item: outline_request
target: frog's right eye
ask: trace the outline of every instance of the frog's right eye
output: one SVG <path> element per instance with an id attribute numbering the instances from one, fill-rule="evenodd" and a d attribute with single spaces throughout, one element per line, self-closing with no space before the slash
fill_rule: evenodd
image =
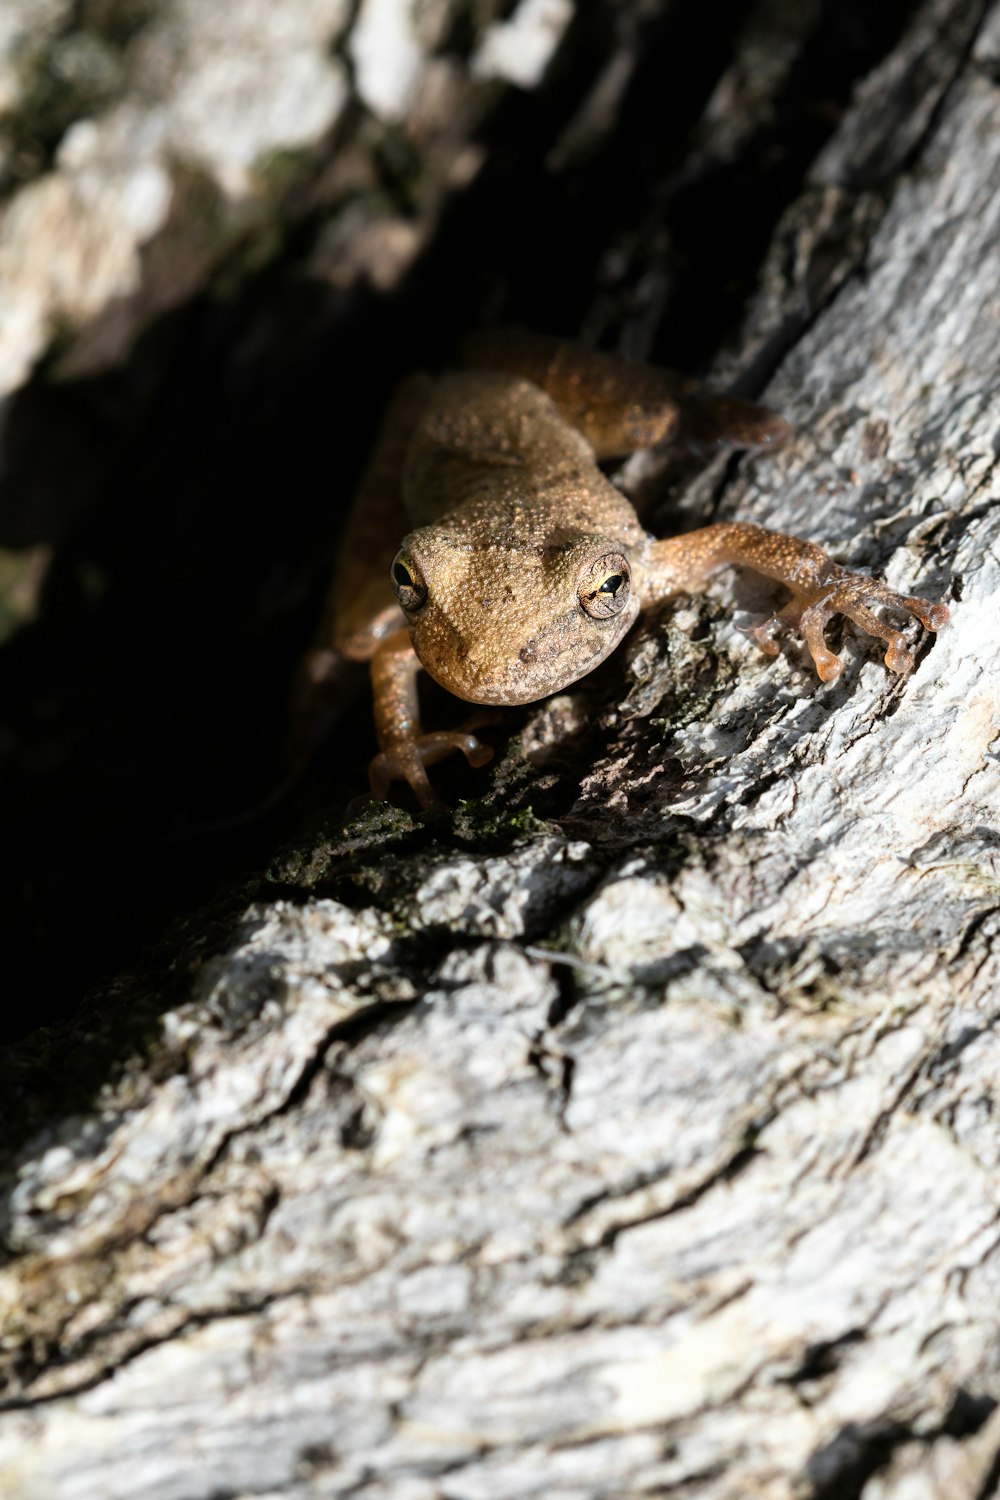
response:
<path id="1" fill-rule="evenodd" d="M 390 580 L 400 606 L 408 613 L 414 613 L 424 606 L 427 598 L 427 588 L 414 564 L 399 551 L 393 561 L 390 572 Z"/>

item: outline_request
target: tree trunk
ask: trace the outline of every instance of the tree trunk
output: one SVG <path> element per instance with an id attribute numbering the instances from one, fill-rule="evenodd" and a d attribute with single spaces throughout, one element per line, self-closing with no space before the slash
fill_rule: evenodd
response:
<path id="1" fill-rule="evenodd" d="M 302 45 L 264 38 L 315 106 L 309 141 L 235 140 L 209 84 L 182 107 L 162 80 L 176 153 L 116 166 L 89 180 L 80 162 L 150 113 L 150 20 L 129 43 L 130 84 L 7 191 L 0 264 L 23 303 L 4 369 L 12 393 L 43 353 L 61 363 L 13 401 L 29 432 L 28 458 L 8 438 L 9 495 L 23 496 L 53 411 L 130 386 L 136 473 L 161 461 L 152 408 L 168 399 L 179 444 L 177 392 L 219 344 L 221 452 L 264 468 L 273 503 L 260 555 L 281 547 L 285 487 L 347 492 L 381 401 L 407 365 L 436 359 L 465 319 L 517 316 L 544 326 L 545 297 L 587 337 L 647 357 L 712 361 L 709 373 L 785 413 L 797 436 L 779 456 L 740 461 L 637 454 L 620 479 L 663 530 L 734 516 L 805 536 L 903 590 L 952 604 L 952 624 L 917 643 L 914 672 L 891 676 L 868 641 L 844 630 L 842 678 L 819 686 L 795 640 L 769 661 L 745 634 L 769 598 L 739 578 L 640 624 L 608 668 L 495 730 L 497 771 L 443 775 L 458 812 L 425 818 L 398 806 L 329 815 L 363 780 L 366 707 L 350 710 L 334 750 L 228 861 L 228 897 L 200 908 L 199 867 L 219 874 L 196 837 L 168 855 L 194 883 L 156 957 L 97 987 L 77 1019 L 7 1054 L 11 1177 L 0 1279 L 0 1492 L 6 1500 L 192 1500 L 244 1496 L 483 1500 L 664 1494 L 700 1500 L 987 1500 L 1000 1478 L 1000 1128 L 995 1100 L 1000 993 L 998 320 L 1000 8 L 929 0 L 847 64 L 822 95 L 832 10 L 767 1 L 725 10 L 732 41 L 703 57 L 696 10 L 627 7 L 601 21 L 552 6 L 548 34 L 527 0 L 507 22 L 428 11 L 414 33 L 403 11 L 364 0 L 329 58 L 334 9 L 289 4 Z M 290 402 L 356 357 L 362 433 L 263 458 L 248 424 L 277 397 L 260 372 L 278 346 Z M 74 246 L 92 228 L 108 290 L 57 306 L 48 281 L 33 303 L 19 224 L 44 202 Z M 296 627 L 270 664 L 271 692 L 248 706 L 280 735 L 280 695 L 322 583 L 317 503 L 300 526 Z M 7 545 L 68 550 L 110 484 L 108 465 Z M 676 39 L 691 47 L 680 146 L 648 139 L 644 112 Z M 532 213 L 552 186 L 590 276 L 547 243 L 513 212 Z M 202 483 L 191 477 L 152 535 L 187 556 Z M 29 654 L 68 624 L 55 591 L 6 649 Z M 305 278 L 322 287 L 320 338 L 345 323 L 346 353 L 315 352 Z M 175 343 L 194 292 L 217 299 L 209 337 Z M 242 526 L 223 502 L 215 556 L 240 569 Z M 133 870 L 120 829 L 113 874 L 93 878 L 121 904 Z M 263 187 L 277 149 L 309 155 L 282 166 L 280 231 Z M 255 572 L 262 619 L 284 583 Z M 86 887 L 92 836 L 69 868 Z M 185 463 L 216 462 L 199 437 Z"/>

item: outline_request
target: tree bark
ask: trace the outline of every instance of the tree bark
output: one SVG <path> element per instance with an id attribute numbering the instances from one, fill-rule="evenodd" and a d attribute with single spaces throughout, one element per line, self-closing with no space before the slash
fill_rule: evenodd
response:
<path id="1" fill-rule="evenodd" d="M 12 1162 L 0 1290 L 0 1491 L 7 1500 L 203 1500 L 224 1495 L 474 1500 L 667 1494 L 701 1500 L 987 1500 L 1000 1476 L 1000 1131 L 995 1103 L 1000 982 L 1000 731 L 997 282 L 1000 235 L 1000 11 L 928 0 L 857 92 L 780 218 L 740 328 L 716 353 L 714 373 L 785 413 L 797 435 L 779 456 L 694 465 L 669 454 L 636 455 L 620 479 L 660 521 L 667 493 L 687 525 L 734 516 L 805 536 L 905 591 L 952 603 L 950 627 L 917 643 L 915 671 L 892 677 L 868 642 L 844 631 L 842 678 L 820 687 L 794 641 L 772 662 L 745 635 L 766 598 L 738 579 L 639 626 L 612 666 L 519 720 L 494 774 L 455 783 L 472 799 L 441 820 L 383 806 L 284 844 L 238 928 L 198 970 L 175 934 L 179 967 L 159 989 L 161 1023 L 83 1110 L 51 1116 Z M 691 137 L 689 163 L 738 158 L 800 66 L 812 12 L 751 9 Z M 339 286 L 354 255 L 394 276 L 440 228 L 483 146 L 470 113 L 434 140 L 436 177 L 415 219 L 332 216 L 309 254 Z M 567 103 L 554 172 L 625 119 L 643 29 L 630 9 L 605 69 Z M 654 199 L 631 241 L 635 316 L 618 323 L 621 346 L 647 354 L 675 287 Z M 339 51 L 369 109 L 398 107 L 354 30 Z M 66 355 L 75 373 L 112 350 L 108 323 L 87 307 Z M 147 280 L 129 302 L 127 344 L 164 303 Z M 324 220 L 328 188 L 315 179 L 296 201 Z M 589 333 L 608 328 L 610 292 L 596 287 Z M 347 172 L 358 140 L 330 149 L 328 173 Z M 622 224 L 609 225 L 605 253 L 623 255 Z"/>

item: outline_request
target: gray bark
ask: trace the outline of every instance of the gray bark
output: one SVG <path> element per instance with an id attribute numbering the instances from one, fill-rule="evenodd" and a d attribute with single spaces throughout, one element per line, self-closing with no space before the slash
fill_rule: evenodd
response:
<path id="1" fill-rule="evenodd" d="M 0 1312 L 6 1408 L 0 1418 L 0 1491 L 7 1500 L 193 1500 L 212 1496 L 596 1497 L 666 1493 L 703 1500 L 986 1500 L 1000 1471 L 1000 1131 L 995 1103 L 1000 982 L 1000 734 L 997 247 L 1000 242 L 1000 9 L 977 19 L 931 0 L 855 100 L 779 230 L 739 338 L 718 359 L 719 377 L 775 368 L 764 397 L 795 422 L 796 440 L 776 458 L 711 464 L 684 488 L 687 517 L 736 516 L 807 536 L 906 591 L 953 601 L 952 625 L 919 645 L 914 673 L 892 678 L 868 643 L 845 631 L 843 678 L 819 687 L 795 644 L 769 662 L 744 635 L 761 599 L 739 580 L 639 627 L 617 660 L 611 690 L 586 684 L 538 706 L 508 748 L 487 802 L 426 827 L 400 810 L 379 809 L 275 859 L 272 888 L 90 1111 L 55 1121 L 20 1153 L 6 1214 Z M 559 773 L 595 713 L 603 733 L 568 814 L 549 824 L 522 811 Z M 354 66 L 380 109 L 417 87 L 418 42 L 393 84 L 369 74 L 357 40 Z M 672 459 L 640 454 L 622 479 L 649 502 Z M 577 150 L 615 87 L 613 68 L 565 138 Z M 721 103 L 706 111 L 706 150 L 739 148 Z M 396 229 L 355 224 L 389 258 L 412 250 Z M 70 359 L 108 350 L 87 307 Z M 340 227 L 326 244 L 339 276 L 358 243 Z M 230 150 L 220 173 L 247 170 Z"/>

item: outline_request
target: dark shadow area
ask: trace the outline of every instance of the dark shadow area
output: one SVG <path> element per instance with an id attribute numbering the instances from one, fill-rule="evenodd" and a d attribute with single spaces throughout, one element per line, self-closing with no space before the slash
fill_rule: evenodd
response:
<path id="1" fill-rule="evenodd" d="M 691 133 L 731 53 L 746 0 L 709 7 L 680 0 L 638 26 L 638 60 L 615 130 L 584 161 L 556 174 L 545 159 L 599 76 L 615 40 L 611 5 L 580 6 L 544 84 L 536 93 L 507 92 L 482 130 L 487 162 L 472 186 L 450 204 L 428 249 L 391 297 L 360 284 L 341 294 L 296 273 L 320 226 L 312 219 L 287 236 L 279 258 L 225 295 L 205 295 L 161 320 L 140 339 L 125 367 L 103 378 L 57 383 L 41 370 L 13 404 L 6 424 L 0 505 L 0 547 L 47 542 L 54 550 L 37 619 L 0 650 L 0 806 L 6 855 L 0 896 L 6 924 L 3 1034 L 12 1042 L 39 1026 L 50 1029 L 0 1054 L 0 1113 L 9 1143 L 50 1100 L 67 1106 L 81 1096 L 188 985 L 192 962 L 221 940 L 262 879 L 274 847 L 332 822 L 364 786 L 374 738 L 364 693 L 290 798 L 228 828 L 212 826 L 259 804 L 282 779 L 288 683 L 313 630 L 335 541 L 388 391 L 410 369 L 446 365 L 464 331 L 479 321 L 505 321 L 568 335 L 578 331 L 602 286 L 626 319 L 650 244 L 660 245 L 669 291 L 654 353 L 661 361 L 697 371 L 739 316 L 776 223 L 858 81 L 891 46 L 912 6 L 829 2 L 767 124 L 739 160 L 684 177 Z M 452 800 L 485 785 L 474 774 L 442 767 L 441 792 Z M 606 248 L 617 233 L 635 235 L 636 253 L 608 280 Z"/>

